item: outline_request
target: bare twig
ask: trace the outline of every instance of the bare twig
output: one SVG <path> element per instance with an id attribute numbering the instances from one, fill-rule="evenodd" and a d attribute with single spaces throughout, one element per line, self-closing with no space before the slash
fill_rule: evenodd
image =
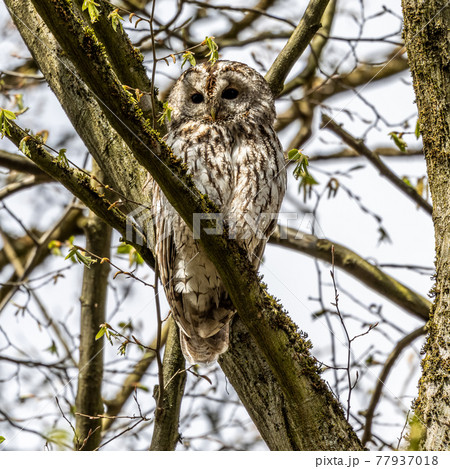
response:
<path id="1" fill-rule="evenodd" d="M 59 400 L 57 396 L 55 396 L 56 403 L 58 408 L 59 409 L 62 416 L 68 423 L 73 432 L 74 436 L 76 442 L 78 442 L 78 436 L 75 428 L 68 418 L 67 418 L 60 405 Z"/>
<path id="2" fill-rule="evenodd" d="M 108 411 L 103 422 L 103 427 L 105 431 L 111 426 L 111 420 L 107 420 L 118 415 L 123 406 L 130 396 L 156 357 L 155 351 L 157 347 L 156 340 L 155 338 L 145 349 L 144 355 L 135 365 L 131 373 L 127 376 L 118 392 L 114 398 L 105 402 Z M 165 344 L 172 318 L 164 324 L 161 334 L 161 340 L 160 347 Z"/>
<path id="3" fill-rule="evenodd" d="M 331 252 L 332 256 L 331 265 L 331 269 L 330 273 L 332 280 L 334 289 L 335 301 L 332 305 L 335 306 L 336 311 L 341 323 L 347 342 L 347 363 L 346 368 L 348 387 L 347 403 L 346 416 L 348 422 L 350 413 L 350 408 L 351 394 L 353 389 L 356 384 L 358 377 L 358 371 L 356 380 L 354 384 L 352 384 L 351 375 L 351 340 L 344 320 L 339 308 L 339 296 L 335 280 L 334 265 L 334 246 L 332 246 Z"/>

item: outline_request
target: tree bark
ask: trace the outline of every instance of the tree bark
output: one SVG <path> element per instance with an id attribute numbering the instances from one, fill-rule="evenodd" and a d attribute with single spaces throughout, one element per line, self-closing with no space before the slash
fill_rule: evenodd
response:
<path id="1" fill-rule="evenodd" d="M 304 369 L 300 378 L 301 384 L 297 390 L 297 398 L 293 399 L 287 396 L 277 377 L 273 373 L 268 362 L 250 333 L 239 318 L 235 318 L 232 325 L 231 341 L 229 350 L 219 358 L 219 364 L 235 389 L 245 407 L 269 448 L 274 451 L 342 451 L 361 450 L 362 446 L 348 423 L 343 416 L 343 410 L 324 381 L 317 374 L 314 361 L 304 349 L 302 356 Z M 292 358 L 286 350 L 285 360 L 289 362 Z M 308 343 L 305 339 L 304 344 L 308 348 Z"/>
<path id="2" fill-rule="evenodd" d="M 84 271 L 81 295 L 80 334 L 80 349 L 78 384 L 76 399 L 76 438 L 75 445 L 77 450 L 91 451 L 99 447 L 102 437 L 101 433 L 102 421 L 97 418 L 92 419 L 88 416 L 95 417 L 103 413 L 102 389 L 103 373 L 103 356 L 104 338 L 95 339 L 101 324 L 105 323 L 109 267 L 107 262 L 102 263 L 96 262 L 89 267 L 85 266 Z M 91 212 L 85 227 L 86 239 L 86 249 L 102 258 L 110 258 L 111 228 Z M 100 180 L 98 169 L 94 172 Z"/>
<path id="3" fill-rule="evenodd" d="M 422 134 L 430 188 L 433 204 L 433 219 L 435 231 L 436 261 L 436 282 L 433 292 L 435 297 L 428 325 L 429 334 L 425 348 L 426 355 L 422 363 L 423 373 L 419 385 L 419 395 L 415 405 L 415 413 L 424 426 L 423 450 L 448 450 L 450 446 L 450 300 L 450 109 L 450 43 L 449 39 L 450 7 L 447 0 L 403 0 L 404 28 L 404 35 L 414 86 L 419 114 L 420 130 Z"/>
<path id="4" fill-rule="evenodd" d="M 179 342 L 179 335 L 178 328 L 171 318 L 164 354 L 163 367 L 163 378 L 164 386 L 162 402 L 162 406 L 158 407 L 159 400 L 156 395 L 157 407 L 155 411 L 155 419 L 153 435 L 150 447 L 150 451 L 174 451 L 180 438 L 179 429 L 179 418 L 182 399 L 186 380 L 185 361 Z M 157 387 L 157 393 L 162 391 Z"/>

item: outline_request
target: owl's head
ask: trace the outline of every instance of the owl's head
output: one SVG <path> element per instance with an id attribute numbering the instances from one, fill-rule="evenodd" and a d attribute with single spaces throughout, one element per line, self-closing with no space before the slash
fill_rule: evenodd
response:
<path id="1" fill-rule="evenodd" d="M 219 124 L 223 122 L 237 122 L 244 120 L 249 123 L 263 123 L 271 125 L 275 118 L 275 109 L 273 95 L 265 79 L 256 71 L 243 63 L 231 61 L 218 61 L 213 65 L 206 63 L 200 64 L 185 71 L 176 82 L 169 96 L 168 103 L 172 110 L 171 122 L 167 123 L 171 129 L 189 121 L 210 122 Z"/>

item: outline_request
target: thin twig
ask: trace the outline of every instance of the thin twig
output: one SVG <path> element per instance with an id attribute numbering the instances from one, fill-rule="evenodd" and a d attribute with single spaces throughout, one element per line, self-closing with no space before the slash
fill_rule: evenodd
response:
<path id="1" fill-rule="evenodd" d="M 334 246 L 332 246 L 331 253 L 332 257 L 331 268 L 330 272 L 334 288 L 335 302 L 331 304 L 336 307 L 336 312 L 339 318 L 346 337 L 347 343 L 347 364 L 346 368 L 348 387 L 347 405 L 346 414 L 346 418 L 348 422 L 350 414 L 350 406 L 351 394 L 353 389 L 356 384 L 352 385 L 351 376 L 351 340 L 344 320 L 339 308 L 339 295 L 336 284 L 335 280 L 334 265 Z"/>
<path id="2" fill-rule="evenodd" d="M 55 396 L 55 399 L 58 407 L 64 420 L 66 420 L 70 426 L 74 434 L 75 440 L 77 443 L 78 445 L 78 436 L 75 428 L 68 418 L 65 415 L 61 407 L 57 396 Z"/>
<path id="3" fill-rule="evenodd" d="M 410 412 L 410 410 L 408 410 L 406 417 L 405 422 L 399 437 L 398 439 L 398 443 L 396 449 L 398 452 L 402 439 L 403 439 L 403 435 L 408 423 L 409 416 Z"/>

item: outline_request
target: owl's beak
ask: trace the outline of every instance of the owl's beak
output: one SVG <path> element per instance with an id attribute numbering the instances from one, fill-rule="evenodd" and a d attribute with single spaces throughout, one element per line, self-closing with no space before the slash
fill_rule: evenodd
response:
<path id="1" fill-rule="evenodd" d="M 216 115 L 217 111 L 216 107 L 213 106 L 210 113 L 213 121 L 217 120 L 216 119 Z"/>

